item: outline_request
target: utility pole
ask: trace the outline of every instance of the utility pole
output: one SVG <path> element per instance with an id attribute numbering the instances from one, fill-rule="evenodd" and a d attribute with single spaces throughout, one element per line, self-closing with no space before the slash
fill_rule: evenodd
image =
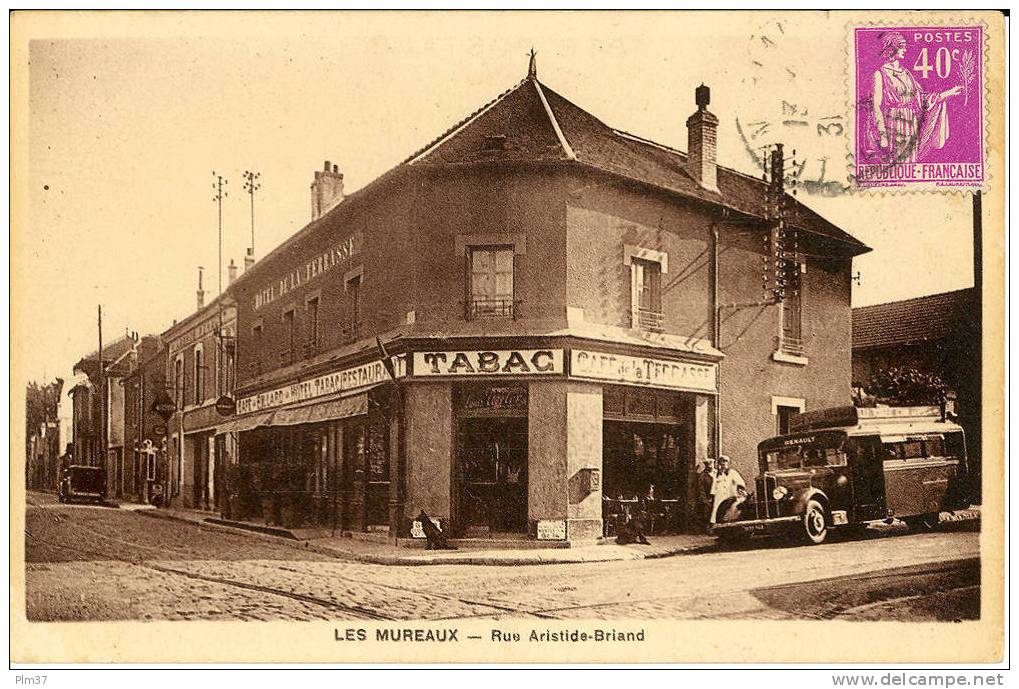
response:
<path id="1" fill-rule="evenodd" d="M 221 374 L 223 354 L 222 337 L 223 318 L 222 313 L 222 262 L 223 228 L 222 214 L 223 200 L 228 194 L 223 187 L 229 183 L 223 176 L 213 171 L 213 175 L 216 179 L 212 186 L 216 192 L 213 198 L 218 208 L 218 261 L 217 265 L 218 287 L 217 306 L 218 314 L 217 337 L 217 350 L 216 383 L 217 396 L 222 394 L 222 378 Z"/>
<path id="2" fill-rule="evenodd" d="M 106 396 L 105 369 L 103 349 L 102 320 L 102 310 L 101 303 L 98 307 L 98 334 L 99 382 L 100 404 L 100 422 L 99 445 L 100 456 L 97 460 L 100 466 L 105 466 L 106 446 Z"/>
<path id="3" fill-rule="evenodd" d="M 244 187 L 245 191 L 249 193 L 250 199 L 251 237 L 251 243 L 249 249 L 249 253 L 254 257 L 255 239 L 255 219 L 254 204 L 255 192 L 260 189 L 260 172 L 245 170 L 242 176 L 245 178 Z"/>

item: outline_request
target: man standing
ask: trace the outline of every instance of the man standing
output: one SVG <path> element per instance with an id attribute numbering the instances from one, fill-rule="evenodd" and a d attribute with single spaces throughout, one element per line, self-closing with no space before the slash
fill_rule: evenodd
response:
<path id="1" fill-rule="evenodd" d="M 714 461 L 709 459 L 703 462 L 703 471 L 699 473 L 697 479 L 698 501 L 698 521 L 700 529 L 705 532 L 710 530 L 713 501 L 712 489 L 714 481 L 713 471 L 714 469 Z"/>
<path id="2" fill-rule="evenodd" d="M 730 498 L 739 498 L 746 495 L 746 488 L 744 478 L 734 469 L 730 469 L 730 460 L 728 456 L 720 455 L 716 465 L 716 470 L 711 491 L 713 497 L 711 523 L 716 523 L 719 518 L 718 510 L 720 505 Z"/>

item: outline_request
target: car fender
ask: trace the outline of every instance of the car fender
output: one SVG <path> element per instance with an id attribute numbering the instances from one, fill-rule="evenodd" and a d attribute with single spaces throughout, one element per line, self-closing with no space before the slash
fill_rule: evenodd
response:
<path id="1" fill-rule="evenodd" d="M 803 489 L 796 495 L 793 505 L 793 514 L 803 514 L 809 501 L 813 499 L 818 501 L 828 510 L 831 502 L 825 492 L 818 488 L 811 486 Z"/>

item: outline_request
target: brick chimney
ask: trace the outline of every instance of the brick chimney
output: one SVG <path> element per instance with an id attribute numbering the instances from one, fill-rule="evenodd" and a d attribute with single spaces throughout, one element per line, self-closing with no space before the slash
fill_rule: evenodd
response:
<path id="1" fill-rule="evenodd" d="M 325 161 L 323 170 L 314 172 L 314 180 L 311 186 L 311 196 L 312 220 L 319 218 L 341 202 L 344 198 L 343 187 L 343 175 L 335 164 Z"/>
<path id="2" fill-rule="evenodd" d="M 231 257 L 228 267 L 228 285 L 233 284 L 237 277 L 238 273 L 238 268 L 233 259 Z"/>
<path id="3" fill-rule="evenodd" d="M 197 309 L 199 310 L 203 308 L 204 304 L 204 298 L 205 294 L 202 281 L 203 275 L 203 267 L 199 266 L 198 269 L 198 287 L 196 294 Z"/>
<path id="4" fill-rule="evenodd" d="M 246 251 L 244 262 L 244 271 L 246 272 L 254 265 L 255 261 L 253 250 L 254 249 L 249 247 Z"/>
<path id="5" fill-rule="evenodd" d="M 703 84 L 695 89 L 695 100 L 698 110 L 687 119 L 688 137 L 688 152 L 687 171 L 700 186 L 707 190 L 718 192 L 716 153 L 718 118 L 707 109 L 710 99 L 710 89 Z"/>

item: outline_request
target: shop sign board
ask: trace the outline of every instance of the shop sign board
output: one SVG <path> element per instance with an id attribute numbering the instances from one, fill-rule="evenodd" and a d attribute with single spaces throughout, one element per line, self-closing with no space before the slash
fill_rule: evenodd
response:
<path id="1" fill-rule="evenodd" d="M 369 363 L 299 382 L 240 399 L 237 403 L 236 410 L 239 415 L 306 401 L 325 395 L 353 391 L 392 380 L 382 361 L 374 361 Z M 403 377 L 406 373 L 405 359 L 401 356 L 391 357 L 396 377 Z"/>
<path id="2" fill-rule="evenodd" d="M 565 520 L 537 520 L 536 531 L 537 540 L 566 540 L 567 536 L 567 525 Z"/>
<path id="3" fill-rule="evenodd" d="M 591 379 L 671 389 L 712 393 L 717 393 L 717 364 L 711 363 L 676 361 L 574 349 L 571 353 L 571 377 Z"/>
<path id="4" fill-rule="evenodd" d="M 563 351 L 556 349 L 522 349 L 520 350 L 497 350 L 435 351 L 414 353 L 414 376 L 418 377 L 548 375 L 561 375 L 563 371 Z"/>

